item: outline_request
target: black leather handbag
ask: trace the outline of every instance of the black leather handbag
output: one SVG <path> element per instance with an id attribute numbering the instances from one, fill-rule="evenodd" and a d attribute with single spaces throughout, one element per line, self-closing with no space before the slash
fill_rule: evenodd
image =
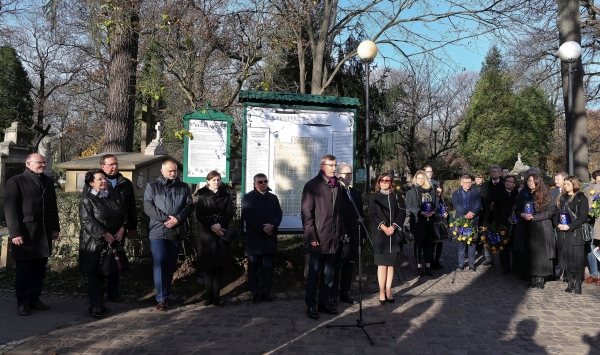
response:
<path id="1" fill-rule="evenodd" d="M 105 248 L 101 251 L 100 262 L 98 266 L 98 274 L 107 276 L 117 271 L 123 271 L 129 269 L 130 265 L 129 261 L 127 257 L 124 249 L 121 243 L 116 241 L 111 244 L 107 244 Z"/>

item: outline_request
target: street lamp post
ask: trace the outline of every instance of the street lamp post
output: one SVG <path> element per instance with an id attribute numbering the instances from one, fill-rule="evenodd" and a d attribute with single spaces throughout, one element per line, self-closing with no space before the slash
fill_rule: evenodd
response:
<path id="1" fill-rule="evenodd" d="M 440 125 L 436 124 L 435 123 L 432 127 L 432 131 L 434 134 L 434 148 L 433 155 L 435 159 L 435 157 L 437 153 L 437 135 L 441 128 Z"/>
<path id="2" fill-rule="evenodd" d="M 568 113 L 566 125 L 566 137 L 568 175 L 574 175 L 574 161 L 573 146 L 574 124 L 573 102 L 572 73 L 577 70 L 572 68 L 573 63 L 576 63 L 580 56 L 581 52 L 581 47 L 576 41 L 566 41 L 559 47 L 558 54 L 559 58 L 564 62 L 568 64 L 568 109 Z"/>
<path id="3" fill-rule="evenodd" d="M 369 77 L 370 65 L 376 56 L 378 52 L 376 44 L 372 41 L 368 40 L 360 43 L 357 49 L 357 53 L 361 60 L 365 65 L 366 76 L 365 89 L 365 104 L 366 114 L 365 118 L 366 126 L 366 134 L 365 138 L 366 148 L 365 162 L 366 174 L 365 193 L 368 193 L 370 189 L 370 139 L 369 116 Z"/>

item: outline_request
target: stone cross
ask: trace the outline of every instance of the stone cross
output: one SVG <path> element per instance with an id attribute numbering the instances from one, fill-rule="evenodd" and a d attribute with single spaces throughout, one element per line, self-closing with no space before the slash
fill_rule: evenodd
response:
<path id="1" fill-rule="evenodd" d="M 164 130 L 164 126 L 162 126 L 161 122 L 158 122 L 155 126 L 156 132 L 156 136 L 155 140 L 159 142 L 161 141 L 162 137 L 162 133 Z"/>

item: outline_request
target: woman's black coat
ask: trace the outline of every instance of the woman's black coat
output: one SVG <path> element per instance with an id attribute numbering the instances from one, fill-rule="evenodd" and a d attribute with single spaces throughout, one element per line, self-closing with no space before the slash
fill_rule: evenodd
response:
<path id="1" fill-rule="evenodd" d="M 224 241 L 210 229 L 216 223 L 220 224 L 222 228 L 227 229 L 234 216 L 234 207 L 230 195 L 222 184 L 215 193 L 206 186 L 196 192 L 198 196 L 198 200 L 196 208 L 196 217 L 199 223 L 198 244 L 198 263 L 201 268 L 212 268 L 225 267 L 229 265 L 231 261 L 231 256 L 229 243 Z"/>
<path id="2" fill-rule="evenodd" d="M 582 229 L 580 228 L 588 219 L 588 201 L 583 192 L 578 192 L 573 196 L 573 200 L 569 202 L 570 196 L 566 194 L 560 196 L 560 205 L 555 207 L 555 212 L 554 219 L 555 225 L 559 226 L 559 215 L 562 210 L 568 212 L 567 205 L 576 216 L 575 217 L 570 213 L 571 222 L 569 225 L 569 230 L 565 232 L 558 229 L 556 230 L 557 236 L 557 248 L 562 250 L 563 246 L 577 246 L 584 245 Z"/>
<path id="3" fill-rule="evenodd" d="M 513 244 L 513 249 L 517 251 L 525 251 L 525 238 L 528 238 L 530 234 L 536 233 L 544 235 L 546 249 L 548 254 L 546 258 L 551 259 L 556 258 L 556 244 L 552 224 L 552 220 L 555 210 L 555 205 L 550 200 L 548 203 L 540 212 L 536 210 L 532 221 L 527 221 L 520 217 L 524 210 L 525 202 L 533 198 L 525 196 L 527 190 L 523 190 L 517 195 L 514 213 L 518 217 Z"/>
<path id="4" fill-rule="evenodd" d="M 400 235 L 406 215 L 406 207 L 403 197 L 398 193 L 387 194 L 375 193 L 371 195 L 369 206 L 369 214 L 372 226 L 373 236 L 373 243 L 375 248 L 375 252 L 380 254 L 397 253 L 401 251 L 400 246 L 401 239 Z M 401 229 L 390 236 L 386 235 L 384 231 L 380 228 L 381 223 L 388 227 L 393 223 Z"/>
<path id="5" fill-rule="evenodd" d="M 406 193 L 406 204 L 407 208 L 410 213 L 410 229 L 416 241 L 423 241 L 434 236 L 433 235 L 429 236 L 426 233 L 426 229 L 433 230 L 433 225 L 435 221 L 439 219 L 440 206 L 439 205 L 439 198 L 432 187 L 428 190 L 416 185 Z M 423 194 L 429 194 L 432 204 L 435 215 L 429 218 L 429 222 L 421 213 L 423 205 Z"/>
<path id="6" fill-rule="evenodd" d="M 125 212 L 118 200 L 117 196 L 113 192 L 109 192 L 107 197 L 103 198 L 93 195 L 90 191 L 82 195 L 80 202 L 80 218 L 81 224 L 79 250 L 79 266 L 81 271 L 85 273 L 96 273 L 100 260 L 100 253 L 108 244 L 103 237 L 107 232 L 114 236 L 118 232 L 121 227 L 125 225 L 127 221 Z"/>

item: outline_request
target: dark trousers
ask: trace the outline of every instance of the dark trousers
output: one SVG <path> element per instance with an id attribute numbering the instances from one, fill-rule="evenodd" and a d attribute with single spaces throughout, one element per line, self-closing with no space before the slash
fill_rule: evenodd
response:
<path id="1" fill-rule="evenodd" d="M 349 296 L 349 291 L 351 286 L 352 280 L 352 275 L 354 263 L 348 262 L 336 262 L 334 268 L 334 280 L 331 295 L 332 298 L 337 298 L 340 296 L 346 297 Z"/>
<path id="2" fill-rule="evenodd" d="M 108 297 L 113 298 L 118 298 L 119 296 L 119 271 L 117 271 L 107 276 L 106 275 L 107 289 L 107 293 Z"/>
<path id="3" fill-rule="evenodd" d="M 204 268 L 205 276 L 205 286 L 206 288 L 205 299 L 211 302 L 216 302 L 217 306 L 220 302 L 220 291 L 224 268 L 221 267 L 217 268 Z"/>
<path id="4" fill-rule="evenodd" d="M 16 261 L 15 288 L 18 305 L 28 305 L 32 302 L 37 300 L 41 294 L 43 285 L 48 258 L 41 258 L 37 259 Z"/>
<path id="5" fill-rule="evenodd" d="M 433 246 L 431 241 L 427 240 L 423 240 L 419 241 L 415 240 L 414 243 L 414 253 L 416 260 L 417 264 L 431 263 L 433 258 Z M 424 266 L 426 265 L 421 265 Z"/>
<path id="6" fill-rule="evenodd" d="M 468 250 L 468 263 L 470 266 L 474 266 L 475 249 L 476 247 L 475 243 L 471 243 L 471 245 L 467 245 L 467 243 L 459 241 L 458 244 L 458 265 L 460 266 L 464 266 L 464 262 L 466 258 L 465 252 L 467 248 Z"/>
<path id="7" fill-rule="evenodd" d="M 171 295 L 171 285 L 176 265 L 179 245 L 180 241 L 171 241 L 164 239 L 150 239 L 151 250 L 154 260 L 154 264 L 153 268 L 154 272 L 154 281 L 157 294 L 156 297 L 157 302 L 168 300 Z"/>
<path id="8" fill-rule="evenodd" d="M 104 282 L 108 277 L 98 274 L 88 273 L 88 288 L 89 302 L 90 306 L 94 308 L 98 308 L 102 307 L 103 303 L 104 287 Z"/>
<path id="9" fill-rule="evenodd" d="M 439 242 L 435 243 L 431 243 L 433 244 L 433 249 L 435 253 L 435 257 L 433 260 L 434 262 L 439 263 L 443 249 L 443 246 L 444 242 Z"/>
<path id="10" fill-rule="evenodd" d="M 325 254 L 309 253 L 308 276 L 307 274 L 305 301 L 307 306 L 316 308 L 318 305 L 329 306 L 329 299 L 333 285 L 336 254 Z M 321 267 L 323 271 L 319 287 L 319 299 L 318 304 L 316 299 L 317 281 L 318 281 Z"/>
<path id="11" fill-rule="evenodd" d="M 270 291 L 272 279 L 272 274 L 273 254 L 264 254 L 262 255 L 248 255 L 248 282 L 250 290 L 254 296 L 255 295 L 260 293 L 264 294 L 268 294 Z M 262 286 L 259 279 L 259 270 L 262 265 Z"/>

